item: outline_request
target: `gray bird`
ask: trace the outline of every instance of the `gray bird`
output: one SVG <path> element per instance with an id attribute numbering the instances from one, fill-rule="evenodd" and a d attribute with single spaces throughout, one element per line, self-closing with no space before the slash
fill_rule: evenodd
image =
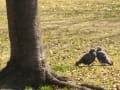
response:
<path id="1" fill-rule="evenodd" d="M 96 55 L 98 60 L 100 63 L 105 64 L 113 65 L 113 63 L 110 59 L 107 54 L 101 47 L 97 47 Z"/>
<path id="2" fill-rule="evenodd" d="M 75 63 L 75 66 L 79 66 L 77 65 L 84 63 L 82 64 L 89 65 L 95 61 L 96 53 L 95 49 L 93 48 L 91 49 L 90 50 L 90 51 L 83 56 L 80 60 Z"/>

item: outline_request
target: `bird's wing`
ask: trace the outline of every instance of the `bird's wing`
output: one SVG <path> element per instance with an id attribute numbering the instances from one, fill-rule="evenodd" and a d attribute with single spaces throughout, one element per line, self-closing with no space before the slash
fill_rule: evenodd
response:
<path id="1" fill-rule="evenodd" d="M 97 56 L 99 60 L 105 60 L 106 58 L 106 53 L 102 51 L 98 51 L 100 52 L 97 52 Z"/>
<path id="2" fill-rule="evenodd" d="M 76 63 L 75 65 L 77 66 L 79 64 L 83 63 L 87 63 L 89 58 L 90 58 L 90 54 L 88 53 L 87 53 L 81 57 Z"/>
<path id="3" fill-rule="evenodd" d="M 106 52 L 102 51 L 101 51 L 97 53 L 97 57 L 99 61 L 99 62 L 104 63 L 106 63 L 110 65 L 113 65 L 113 63 L 108 56 Z"/>
<path id="4" fill-rule="evenodd" d="M 87 60 L 91 57 L 90 53 L 87 53 L 80 59 Z"/>

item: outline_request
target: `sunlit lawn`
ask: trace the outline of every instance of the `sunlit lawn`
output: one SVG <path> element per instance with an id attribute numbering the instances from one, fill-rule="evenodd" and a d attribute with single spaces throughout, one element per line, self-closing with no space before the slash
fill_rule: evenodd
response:
<path id="1" fill-rule="evenodd" d="M 120 59 L 119 61 L 120 55 L 120 0 L 39 0 L 40 15 L 43 32 L 44 46 L 48 63 L 51 67 L 53 69 L 58 73 L 62 75 L 67 76 L 81 83 L 82 82 L 91 83 L 96 85 L 100 85 L 105 87 L 110 88 L 120 87 Z M 88 52 L 90 48 L 94 47 L 98 47 L 96 46 L 102 46 L 106 51 L 107 52 L 114 63 L 114 66 L 98 66 L 101 64 L 96 60 L 93 64 L 93 66 L 89 67 L 88 66 L 82 67 L 75 67 L 74 64 L 79 58 L 87 52 Z M 9 52 L 10 52 L 8 39 L 7 24 L 6 13 L 5 8 L 5 4 L 4 0 L 0 0 L 1 5 L 0 12 L 0 66 L 2 69 L 5 65 L 9 57 Z M 53 89 L 49 86 L 45 86 L 47 87 L 43 87 L 43 90 L 51 90 Z M 64 89 L 62 90 L 66 90 L 68 89 Z M 62 89 L 57 89 L 60 90 Z"/>

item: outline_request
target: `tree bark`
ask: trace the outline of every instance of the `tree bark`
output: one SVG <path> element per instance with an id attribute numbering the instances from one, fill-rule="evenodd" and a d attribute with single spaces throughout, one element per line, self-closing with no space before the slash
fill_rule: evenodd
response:
<path id="1" fill-rule="evenodd" d="M 47 64 L 44 53 L 43 48 L 41 35 L 41 31 L 39 19 L 38 8 L 38 1 L 36 0 L 6 0 L 7 12 L 8 19 L 9 35 L 10 40 L 11 52 L 10 60 L 7 64 L 7 65 L 0 73 L 0 89 L 7 89 L 9 88 L 17 90 L 26 88 L 24 87 L 27 86 L 31 86 L 35 88 L 37 88 L 42 85 L 47 84 L 57 85 L 61 87 L 67 86 L 68 87 L 72 87 L 87 90 L 87 89 L 91 89 L 95 90 L 97 87 L 97 90 L 104 90 L 103 88 L 91 85 L 85 84 L 77 85 L 77 83 L 65 77 L 60 76 L 55 73 L 51 70 L 50 69 Z"/>
<path id="2" fill-rule="evenodd" d="M 39 26 L 40 26 L 39 22 L 38 11 L 38 5 L 37 0 L 6 0 L 7 12 L 8 19 L 9 35 L 10 39 L 11 53 L 10 61 L 8 62 L 7 66 L 3 71 L 7 73 L 13 71 L 19 71 L 19 70 L 25 73 L 34 72 L 35 76 L 32 78 L 40 79 L 39 82 L 45 82 L 45 73 L 46 63 L 43 51 L 41 36 L 41 30 Z M 0 76 L 2 77 L 5 76 L 4 74 Z M 38 80 L 35 82 L 38 83 Z"/>
<path id="3" fill-rule="evenodd" d="M 43 61 L 44 57 L 42 45 L 41 38 L 41 33 L 40 29 L 38 13 L 37 8 L 37 0 L 7 0 L 7 5 L 8 17 L 9 33 L 11 44 L 11 61 L 12 59 L 14 63 L 16 63 L 15 65 L 22 68 L 22 67 L 24 68 L 39 69 L 40 65 L 41 67 L 41 62 Z"/>

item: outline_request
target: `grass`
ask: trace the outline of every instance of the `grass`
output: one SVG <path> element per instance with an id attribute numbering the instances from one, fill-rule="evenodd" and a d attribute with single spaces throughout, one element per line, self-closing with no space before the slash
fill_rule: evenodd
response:
<path id="1" fill-rule="evenodd" d="M 48 63 L 51 67 L 53 69 L 58 73 L 62 75 L 67 76 L 78 81 L 79 82 L 86 82 L 95 84 L 110 88 L 120 87 L 120 59 L 119 61 L 120 55 L 120 22 L 120 0 L 102 0 L 104 1 L 98 0 L 45 0 L 39 0 L 40 15 L 43 32 L 44 46 Z M 92 47 L 96 47 L 97 46 L 102 46 L 106 51 L 114 62 L 114 66 L 96 66 L 99 65 L 98 61 L 94 62 L 94 66 L 88 67 L 87 66 L 79 68 L 80 67 L 74 67 L 74 63 Z M 0 12 L 0 65 L 0 69 L 1 69 L 5 66 L 7 61 L 8 61 L 10 52 L 9 45 L 8 33 L 7 28 L 7 20 L 6 15 L 5 2 L 4 0 L 0 0 L 1 5 Z M 45 86 L 43 90 L 52 90 L 50 86 Z M 66 90 L 68 89 L 64 89 L 62 90 Z M 62 89 L 57 89 L 60 90 Z"/>

